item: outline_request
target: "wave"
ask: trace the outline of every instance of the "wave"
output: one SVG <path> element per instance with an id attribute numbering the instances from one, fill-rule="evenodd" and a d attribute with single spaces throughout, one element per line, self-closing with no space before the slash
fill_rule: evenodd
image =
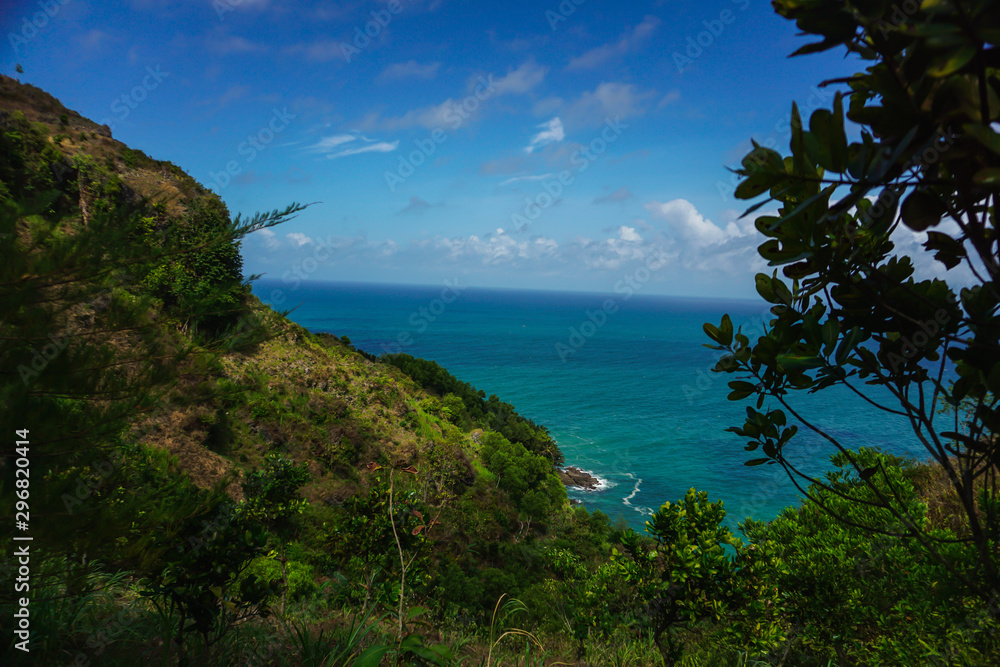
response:
<path id="1" fill-rule="evenodd" d="M 647 515 L 651 515 L 655 512 L 651 508 L 634 506 L 630 501 L 639 493 L 642 480 L 642 478 L 637 478 L 633 473 L 625 473 L 629 478 L 636 480 L 632 492 L 627 496 L 622 499 L 623 504 L 641 514 Z"/>

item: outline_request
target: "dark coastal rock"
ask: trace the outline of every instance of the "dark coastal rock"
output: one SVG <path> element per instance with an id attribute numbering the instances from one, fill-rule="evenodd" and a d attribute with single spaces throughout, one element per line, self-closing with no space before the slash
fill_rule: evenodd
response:
<path id="1" fill-rule="evenodd" d="M 600 484 L 599 480 L 590 474 L 575 467 L 569 467 L 562 469 L 557 469 L 558 474 L 564 485 L 568 487 L 573 486 L 589 490 L 595 490 Z"/>

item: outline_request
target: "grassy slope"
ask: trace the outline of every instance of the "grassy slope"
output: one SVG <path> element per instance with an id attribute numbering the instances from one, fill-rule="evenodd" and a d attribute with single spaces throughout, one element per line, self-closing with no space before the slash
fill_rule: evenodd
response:
<path id="1" fill-rule="evenodd" d="M 447 432 L 461 443 L 450 466 L 454 475 L 472 475 L 471 461 L 477 448 L 474 440 L 422 408 L 432 397 L 393 367 L 372 362 L 333 336 L 315 336 L 253 300 L 256 308 L 280 334 L 248 353 L 229 352 L 211 369 L 188 368 L 185 380 L 163 411 L 137 423 L 137 432 L 145 443 L 161 446 L 179 457 L 182 467 L 199 485 L 208 487 L 233 470 L 255 466 L 266 452 L 279 450 L 308 463 L 314 478 L 305 491 L 308 498 L 315 501 L 340 497 L 356 489 L 360 464 L 378 459 L 419 464 L 429 462 L 427 450 Z M 131 192 L 126 197 L 146 197 L 165 202 L 169 218 L 181 217 L 195 198 L 216 197 L 175 165 L 150 158 L 112 138 L 109 130 L 64 107 L 59 101 L 34 86 L 0 75 L 0 113 L 20 111 L 32 122 L 46 126 L 50 141 L 71 163 L 74 157 L 86 155 L 101 161 Z"/>

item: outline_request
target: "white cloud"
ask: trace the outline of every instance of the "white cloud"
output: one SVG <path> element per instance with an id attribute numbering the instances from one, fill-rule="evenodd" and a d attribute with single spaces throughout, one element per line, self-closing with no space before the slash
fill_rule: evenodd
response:
<path id="1" fill-rule="evenodd" d="M 572 125 L 592 127 L 601 125 L 609 118 L 619 117 L 623 119 L 643 115 L 646 111 L 649 101 L 657 94 L 653 91 L 640 92 L 633 84 L 605 82 L 598 85 L 594 91 L 587 91 L 571 104 L 564 114 Z"/>
<path id="2" fill-rule="evenodd" d="M 565 138 L 565 131 L 560 117 L 553 117 L 549 122 L 535 126 L 542 131 L 534 135 L 525 149 L 526 153 L 532 153 L 535 149 L 543 147 L 553 143 L 562 142 Z"/>
<path id="3" fill-rule="evenodd" d="M 396 213 L 400 215 L 410 213 L 421 214 L 428 209 L 443 205 L 443 203 L 433 204 L 430 203 L 418 196 L 412 196 L 409 201 L 406 207 Z"/>
<path id="4" fill-rule="evenodd" d="M 623 202 L 633 198 L 635 196 L 627 186 L 623 186 L 608 196 L 598 197 L 593 200 L 593 204 L 616 203 Z"/>
<path id="5" fill-rule="evenodd" d="M 262 229 L 256 232 L 263 241 L 266 247 L 270 250 L 275 250 L 281 246 L 280 240 L 278 242 L 277 236 L 273 230 L 269 229 Z"/>
<path id="6" fill-rule="evenodd" d="M 618 232 L 619 238 L 624 241 L 631 243 L 641 243 L 643 239 L 636 231 L 635 228 L 626 226 L 619 227 Z"/>
<path id="7" fill-rule="evenodd" d="M 391 142 L 381 142 L 370 144 L 355 148 L 348 148 L 326 156 L 329 159 L 336 159 L 347 156 L 355 155 L 372 152 L 378 152 L 383 153 L 395 151 L 398 148 L 399 140 Z"/>
<path id="8" fill-rule="evenodd" d="M 371 152 L 390 152 L 396 150 L 399 144 L 398 140 L 393 142 L 377 141 L 360 134 L 338 134 L 321 138 L 318 142 L 305 148 L 305 152 L 324 154 L 328 159 L 332 159 Z"/>
<path id="9" fill-rule="evenodd" d="M 244 98 L 252 91 L 250 85 L 230 85 L 222 94 L 217 97 L 204 100 L 197 103 L 200 106 L 213 106 L 219 109 Z"/>
<path id="10" fill-rule="evenodd" d="M 757 272 L 766 270 L 766 262 L 758 255 L 756 248 L 764 240 L 753 225 L 756 217 L 773 213 L 762 211 L 742 219 L 736 219 L 738 212 L 730 211 L 723 213 L 730 218 L 724 228 L 707 219 L 688 200 L 676 199 L 665 203 L 650 202 L 646 206 L 656 220 L 666 224 L 668 230 L 675 243 L 674 248 L 681 266 L 688 270 L 725 274 L 749 280 Z"/>
<path id="11" fill-rule="evenodd" d="M 354 141 L 359 137 L 349 134 L 341 134 L 323 138 L 313 145 L 305 149 L 310 152 L 322 153 L 326 153 L 330 152 L 334 149 L 343 144 Z"/>
<path id="12" fill-rule="evenodd" d="M 386 68 L 380 76 L 380 78 L 392 80 L 393 79 L 400 79 L 413 78 L 430 80 L 435 78 L 441 66 L 441 62 L 419 63 L 414 60 L 410 60 L 404 63 L 395 63 Z"/>
<path id="13" fill-rule="evenodd" d="M 571 70 L 579 70 L 592 69 L 600 66 L 615 57 L 623 55 L 640 48 L 660 25 L 660 20 L 654 16 L 647 16 L 633 30 L 625 34 L 616 42 L 593 49 L 571 60 L 566 69 Z"/>
<path id="14" fill-rule="evenodd" d="M 696 247 L 701 247 L 721 243 L 734 234 L 720 228 L 700 214 L 694 206 L 689 201 L 682 199 L 676 199 L 665 203 L 652 202 L 646 205 L 646 209 L 667 224 L 676 237 Z"/>
<path id="15" fill-rule="evenodd" d="M 461 101 L 456 102 L 453 98 L 449 98 L 442 103 L 410 110 L 401 116 L 383 118 L 376 112 L 372 112 L 366 115 L 358 124 L 361 129 L 389 131 L 398 131 L 418 127 L 423 127 L 429 129 L 446 128 L 453 131 L 470 119 L 470 112 L 460 108 Z"/>
<path id="16" fill-rule="evenodd" d="M 326 62 L 338 60 L 345 61 L 343 42 L 337 40 L 329 39 L 313 42 L 296 44 L 289 47 L 285 51 L 291 55 L 301 55 L 310 61 L 319 62 Z"/>
<path id="17" fill-rule="evenodd" d="M 731 293 L 752 294 L 753 274 L 768 268 L 755 250 L 762 238 L 753 227 L 753 219 L 736 220 L 737 211 L 721 212 L 722 223 L 716 224 L 702 216 L 689 201 L 649 202 L 652 226 L 639 219 L 610 227 L 595 237 L 556 238 L 500 228 L 486 234 L 450 236 L 424 235 L 391 241 L 370 240 L 363 236 L 328 238 L 322 244 L 335 250 L 339 268 L 368 274 L 421 271 L 431 274 L 517 276 L 524 280 L 551 278 L 561 285 L 579 284 L 608 291 L 625 275 L 633 275 L 638 266 L 646 266 L 655 276 L 650 279 L 659 287 L 649 286 L 650 293 L 674 290 L 681 280 L 693 288 L 700 285 Z M 314 240 L 301 233 L 290 233 L 285 244 L 290 252 L 310 252 Z M 414 196 L 404 211 L 415 214 L 440 205 Z M 264 243 L 258 245 L 261 263 L 276 264 L 275 255 L 263 248 L 271 245 L 264 234 Z"/>
<path id="18" fill-rule="evenodd" d="M 313 239 L 302 233 L 298 232 L 292 232 L 285 235 L 296 247 L 301 247 L 305 245 L 313 244 Z"/>
<path id="19" fill-rule="evenodd" d="M 207 38 L 209 48 L 213 51 L 224 55 L 239 54 L 260 53 L 267 50 L 265 46 L 250 41 L 243 37 L 235 35 L 229 35 L 222 31 L 217 31 L 214 35 Z"/>
<path id="20" fill-rule="evenodd" d="M 469 120 L 471 114 L 477 113 L 486 106 L 490 96 L 511 95 L 521 95 L 527 93 L 544 80 L 549 68 L 539 66 L 532 59 L 498 79 L 492 76 L 474 76 L 468 80 L 468 96 L 455 99 L 450 97 L 439 104 L 412 109 L 401 116 L 384 118 L 377 112 L 368 113 L 358 125 L 362 129 L 377 129 L 387 131 L 396 131 L 417 127 L 424 127 L 428 129 L 447 128 L 454 131 Z M 491 83 L 493 87 L 492 93 L 488 88 L 487 83 Z M 473 107 L 468 104 L 470 100 L 475 103 Z"/>
<path id="21" fill-rule="evenodd" d="M 528 92 L 544 81 L 549 68 L 539 65 L 533 60 L 528 60 L 516 69 L 508 71 L 507 75 L 494 81 L 497 95 L 508 94 L 522 95 Z"/>
<path id="22" fill-rule="evenodd" d="M 499 184 L 501 186 L 507 185 L 513 183 L 523 181 L 540 181 L 553 176 L 552 172 L 547 174 L 521 176 L 513 177 L 506 180 Z"/>
<path id="23" fill-rule="evenodd" d="M 658 102 L 657 106 L 657 110 L 660 110 L 680 99 L 681 95 L 679 91 L 673 90 L 668 93 Z"/>

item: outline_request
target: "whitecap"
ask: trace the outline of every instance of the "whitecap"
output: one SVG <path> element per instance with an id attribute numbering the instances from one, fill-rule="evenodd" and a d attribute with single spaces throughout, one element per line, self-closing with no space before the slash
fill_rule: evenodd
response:
<path id="1" fill-rule="evenodd" d="M 647 507 L 645 508 L 632 505 L 631 501 L 639 492 L 642 481 L 642 478 L 638 478 L 630 472 L 625 474 L 630 478 L 636 480 L 635 484 L 631 493 L 622 499 L 623 504 L 641 514 L 646 514 L 651 515 L 654 513 L 652 509 Z"/>

